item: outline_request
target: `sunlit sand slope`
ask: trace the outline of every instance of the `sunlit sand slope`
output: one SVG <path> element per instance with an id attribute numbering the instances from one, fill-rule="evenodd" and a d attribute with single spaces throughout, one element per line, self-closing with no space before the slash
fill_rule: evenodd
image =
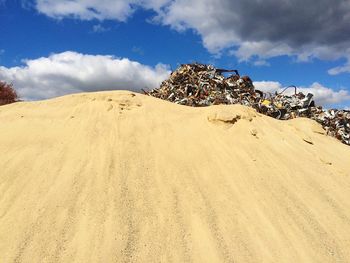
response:
<path id="1" fill-rule="evenodd" d="M 21 103 L 0 107 L 0 262 L 294 262 L 350 262 L 350 148 L 333 138 L 326 136 L 319 125 L 308 119 L 280 121 L 258 114 L 254 110 L 241 106 L 215 106 L 203 108 L 192 108 L 177 105 L 127 91 L 78 94 L 41 102 Z"/>

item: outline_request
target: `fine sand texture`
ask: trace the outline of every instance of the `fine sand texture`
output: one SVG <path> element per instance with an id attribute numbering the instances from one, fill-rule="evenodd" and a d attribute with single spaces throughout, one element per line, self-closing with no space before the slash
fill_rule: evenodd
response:
<path id="1" fill-rule="evenodd" d="M 350 147 L 326 135 L 321 126 L 311 120 L 302 118 L 289 121 L 280 121 L 258 114 L 252 109 L 238 105 L 197 108 L 185 107 L 127 91 L 76 94 L 40 102 L 22 102 L 0 107 L 0 262 L 181 262 L 322 262 L 350 262 Z"/>

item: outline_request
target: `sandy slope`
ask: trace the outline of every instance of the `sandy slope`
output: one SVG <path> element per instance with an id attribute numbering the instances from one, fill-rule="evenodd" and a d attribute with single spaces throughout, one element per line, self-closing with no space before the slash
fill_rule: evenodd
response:
<path id="1" fill-rule="evenodd" d="M 36 103 L 18 103 L 0 108 L 0 262 L 350 262 L 350 148 L 323 134 L 321 127 L 310 120 L 302 119 L 282 122 L 258 114 L 242 106 L 217 106 L 205 108 L 190 108 L 127 92 L 108 92 L 73 95 Z"/>

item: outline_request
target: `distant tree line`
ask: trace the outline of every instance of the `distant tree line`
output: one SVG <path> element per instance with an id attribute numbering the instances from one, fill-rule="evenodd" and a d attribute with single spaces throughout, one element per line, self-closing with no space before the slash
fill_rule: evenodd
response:
<path id="1" fill-rule="evenodd" d="M 9 84 L 4 81 L 1 81 L 0 79 L 0 106 L 12 103 L 19 101 L 19 97 L 12 84 Z"/>

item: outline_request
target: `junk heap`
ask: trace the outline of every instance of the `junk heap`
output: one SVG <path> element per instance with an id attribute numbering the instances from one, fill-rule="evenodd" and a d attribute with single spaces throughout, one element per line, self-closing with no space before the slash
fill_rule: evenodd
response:
<path id="1" fill-rule="evenodd" d="M 278 93 L 266 93 L 255 89 L 252 80 L 247 76 L 240 76 L 237 70 L 232 70 L 218 69 L 210 65 L 194 63 L 181 65 L 178 69 L 171 73 L 170 77 L 161 84 L 159 88 L 154 89 L 150 91 L 144 91 L 145 94 L 178 104 L 196 107 L 224 104 L 239 104 L 252 107 L 261 113 L 277 119 L 286 120 L 298 117 L 306 117 L 315 120 L 321 124 L 328 134 L 340 140 L 345 144 L 350 145 L 350 111 L 333 109 L 329 110 L 325 110 L 320 106 L 316 106 L 311 93 L 306 95 L 301 92 L 297 93 L 297 89 L 294 85 L 289 87 Z M 288 88 L 294 88 L 294 94 L 290 95 L 285 93 Z M 225 78 L 224 74 L 232 73 Z"/>

